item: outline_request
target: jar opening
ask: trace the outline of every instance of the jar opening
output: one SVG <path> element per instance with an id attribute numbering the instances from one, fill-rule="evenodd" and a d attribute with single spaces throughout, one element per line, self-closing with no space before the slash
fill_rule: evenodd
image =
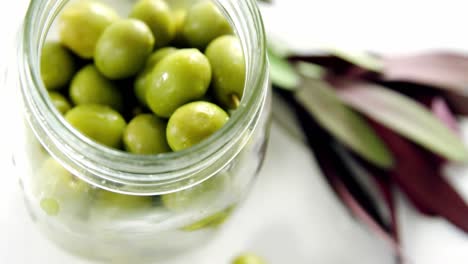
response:
<path id="1" fill-rule="evenodd" d="M 97 143 L 86 137 L 71 127 L 58 112 L 48 98 L 47 91 L 41 80 L 39 67 L 40 51 L 55 18 L 69 0 L 58 0 L 40 1 L 32 0 L 25 18 L 20 45 L 18 50 L 20 78 L 27 119 L 34 132 L 45 148 L 71 172 L 87 182 L 105 189 L 126 194 L 145 195 L 167 193 L 190 187 L 208 178 L 224 167 L 240 150 L 246 142 L 251 131 L 255 125 L 265 100 L 268 78 L 265 51 L 265 36 L 262 20 L 255 0 L 238 1 L 230 0 L 214 0 L 232 24 L 241 42 L 246 64 L 245 93 L 239 107 L 232 115 L 229 122 L 219 131 L 203 142 L 183 151 L 153 155 L 136 155 L 108 148 Z"/>

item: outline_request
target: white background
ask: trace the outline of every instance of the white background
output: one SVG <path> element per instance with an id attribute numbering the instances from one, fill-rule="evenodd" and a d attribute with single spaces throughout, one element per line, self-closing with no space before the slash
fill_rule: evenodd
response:
<path id="1" fill-rule="evenodd" d="M 390 250 L 385 243 L 378 240 L 362 226 L 352 219 L 327 186 L 307 148 L 274 123 L 265 166 L 249 199 L 227 225 L 220 237 L 197 253 L 169 263 L 211 264 L 216 263 L 227 264 L 232 256 L 244 250 L 253 251 L 264 256 L 273 264 L 295 263 L 300 264 L 393 263 Z M 468 35 L 465 28 L 468 23 L 464 1 L 395 0 L 391 1 L 349 1 L 327 0 L 323 1 L 277 0 L 275 6 L 262 9 L 268 33 L 276 39 L 280 39 L 301 50 L 311 50 L 322 47 L 335 47 L 353 50 L 368 50 L 391 53 L 407 52 L 430 48 L 468 48 Z M 87 262 L 73 258 L 58 250 L 38 233 L 29 219 L 22 203 L 16 176 L 10 165 L 9 143 L 14 143 L 14 131 L 8 126 L 10 103 L 2 84 L 0 96 L 1 135 L 0 139 L 0 168 L 3 174 L 0 188 L 0 263 L 11 264 L 41 263 L 56 264 L 83 264 Z M 465 264 L 468 260 L 468 237 L 439 219 L 428 219 L 420 216 L 400 197 L 399 208 L 403 245 L 411 263 L 422 264 Z M 0 2 L 0 64 L 4 64 L 6 56 L 13 52 L 9 44 L 25 9 L 25 0 Z M 461 170 L 452 179 L 468 199 L 468 174 Z M 275 112 L 282 111 L 276 107 Z"/>

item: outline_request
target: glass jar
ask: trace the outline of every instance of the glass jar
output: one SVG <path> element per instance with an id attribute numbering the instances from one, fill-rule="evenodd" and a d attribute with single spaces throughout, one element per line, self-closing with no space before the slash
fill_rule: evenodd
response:
<path id="1" fill-rule="evenodd" d="M 246 195 L 262 163 L 264 156 L 268 132 L 270 101 L 264 31 L 260 15 L 254 0 L 216 0 L 215 2 L 230 21 L 241 41 L 246 63 L 245 93 L 237 110 L 232 113 L 230 120 L 222 129 L 207 140 L 184 151 L 147 156 L 130 154 L 102 146 L 80 134 L 69 125 L 54 107 L 40 78 L 39 65 L 40 50 L 46 38 L 52 34 L 53 21 L 68 0 L 32 0 L 19 35 L 16 60 L 10 69 L 8 87 L 15 90 L 18 108 L 13 111 L 18 117 L 14 126 L 21 140 L 15 143 L 14 161 L 20 180 L 28 210 L 33 220 L 44 234 L 58 245 L 72 253 L 83 257 L 105 261 L 129 263 L 133 260 L 143 263 L 147 260 L 162 259 L 180 254 L 208 241 Z M 109 2 L 129 6 L 133 1 L 114 0 Z"/>

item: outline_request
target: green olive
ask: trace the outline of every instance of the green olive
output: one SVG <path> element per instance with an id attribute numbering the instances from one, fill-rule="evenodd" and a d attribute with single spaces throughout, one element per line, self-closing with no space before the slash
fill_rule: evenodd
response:
<path id="1" fill-rule="evenodd" d="M 49 92 L 49 96 L 51 100 L 54 105 L 58 110 L 61 114 L 66 114 L 71 108 L 71 106 L 67 99 L 62 95 L 60 93 L 54 92 Z"/>
<path id="2" fill-rule="evenodd" d="M 125 19 L 116 22 L 107 27 L 99 39 L 96 45 L 95 56 L 95 63 L 99 71 L 105 76 L 110 79 L 121 79 L 133 76 L 142 69 L 147 58 L 152 52 L 155 40 L 149 27 L 141 21 L 136 19 Z"/>
<path id="3" fill-rule="evenodd" d="M 201 183 L 194 186 L 188 189 L 172 193 L 162 195 L 161 200 L 164 206 L 168 209 L 175 212 L 183 212 L 189 209 L 200 207 L 204 207 L 208 204 L 210 204 L 219 199 L 225 190 L 226 186 L 228 186 L 230 178 L 228 174 L 218 174 Z"/>
<path id="4" fill-rule="evenodd" d="M 146 91 L 146 101 L 149 107 L 157 116 L 169 118 L 176 109 L 188 102 L 202 98 L 208 89 L 211 78 L 211 67 L 206 56 L 196 49 L 181 49 L 167 56 L 161 60 L 151 72 L 148 77 Z"/>
<path id="5" fill-rule="evenodd" d="M 117 112 L 108 106 L 88 104 L 78 105 L 66 113 L 65 118 L 73 127 L 88 137 L 100 143 L 109 147 L 116 148 L 120 148 L 123 133 L 126 123 L 122 116 Z"/>
<path id="6" fill-rule="evenodd" d="M 60 212 L 60 205 L 58 201 L 56 199 L 52 198 L 42 198 L 40 202 L 40 206 L 43 211 L 50 216 L 57 216 Z"/>
<path id="7" fill-rule="evenodd" d="M 42 49 L 40 61 L 40 67 L 41 77 L 45 87 L 49 90 L 57 89 L 65 86 L 70 80 L 72 78 L 75 71 L 75 65 L 73 55 L 64 47 L 60 43 L 54 42 L 46 42 Z"/>
<path id="8" fill-rule="evenodd" d="M 211 78 L 211 67 L 206 57 L 201 52 L 196 49 L 181 49 L 167 56 L 160 61 L 153 70 L 148 77 L 149 79 L 146 91 L 146 101 L 149 107 L 156 115 L 168 118 L 179 107 L 188 102 L 199 99 L 204 96 L 209 86 Z"/>
<path id="9" fill-rule="evenodd" d="M 221 211 L 208 216 L 196 222 L 190 224 L 181 228 L 181 230 L 189 232 L 196 231 L 201 229 L 210 228 L 215 228 L 220 226 L 225 223 L 227 219 L 231 216 L 234 206 L 231 206 Z"/>
<path id="10" fill-rule="evenodd" d="M 87 65 L 76 74 L 73 79 L 70 86 L 70 96 L 72 101 L 75 105 L 88 104 L 100 104 L 109 106 L 118 111 L 122 110 L 123 104 L 123 98 L 118 88 L 109 80 L 104 77 L 97 69 L 94 65 Z"/>
<path id="11" fill-rule="evenodd" d="M 262 258 L 252 253 L 245 253 L 241 255 L 240 255 L 233 260 L 232 264 L 266 264 L 266 261 Z"/>
<path id="12" fill-rule="evenodd" d="M 209 60 L 213 70 L 213 82 L 212 86 L 216 97 L 218 101 L 228 108 L 233 109 L 237 107 L 236 99 L 240 100 L 242 97 L 244 89 L 245 75 L 245 62 L 240 42 L 237 37 L 226 35 L 218 38 L 212 41 L 208 46 L 205 52 L 206 55 Z"/>
<path id="13" fill-rule="evenodd" d="M 64 210 L 70 210 L 74 211 L 79 210 L 79 208 L 87 202 L 90 197 L 91 187 L 90 185 L 76 178 L 67 170 L 52 158 L 48 158 L 42 165 L 39 171 L 39 183 L 38 190 L 39 188 L 40 205 L 43 210 L 49 215 L 53 216 L 58 215 Z"/>
<path id="14" fill-rule="evenodd" d="M 165 133 L 166 125 L 164 121 L 157 117 L 151 114 L 140 114 L 130 121 L 124 132 L 123 139 L 125 148 L 128 152 L 138 154 L 155 154 L 169 152 L 170 149 L 167 143 Z"/>
<path id="15" fill-rule="evenodd" d="M 232 29 L 229 23 L 216 6 L 215 4 L 210 1 L 203 1 L 195 4 L 188 10 L 183 29 L 183 36 L 186 41 L 187 39 L 188 44 L 199 49 L 203 49 L 214 39 L 220 36 L 228 34 L 232 34 Z"/>
<path id="16" fill-rule="evenodd" d="M 144 67 L 153 68 L 162 60 L 162 59 L 178 50 L 176 49 L 178 48 L 170 47 L 165 47 L 160 49 L 159 49 L 152 53 L 146 62 L 146 66 Z"/>
<path id="17" fill-rule="evenodd" d="M 138 19 L 144 22 L 148 25 L 152 32 L 156 40 L 156 46 L 161 47 L 166 45 L 171 42 L 174 37 L 175 33 L 175 25 L 170 7 L 165 1 L 161 0 L 139 0 L 133 7 L 129 17 Z"/>
<path id="18" fill-rule="evenodd" d="M 113 9 L 98 1 L 90 0 L 85 0 L 83 1 L 77 1 L 67 6 L 61 14 L 59 18 L 59 33 L 61 42 L 79 56 L 86 59 L 89 59 L 93 57 L 97 41 L 105 29 L 112 23 L 119 19 L 118 15 Z"/>
<path id="19" fill-rule="evenodd" d="M 185 22 L 187 11 L 186 9 L 178 9 L 174 11 L 172 15 L 174 20 L 175 28 L 175 35 L 173 41 L 174 45 L 179 46 L 177 47 L 185 46 L 186 44 L 186 40 L 184 40 L 183 33 L 183 29 Z"/>
<path id="20" fill-rule="evenodd" d="M 223 127 L 225 123 L 229 120 L 228 114 L 218 106 L 212 103 L 201 101 L 197 101 L 185 105 L 177 109 L 171 117 L 168 122 L 166 135 L 169 145 L 173 151 L 179 151 L 190 147 L 204 140 Z"/>
<path id="21" fill-rule="evenodd" d="M 104 190 L 100 190 L 97 195 L 96 200 L 94 205 L 96 209 L 98 209 L 101 213 L 105 210 L 126 210 L 124 211 L 133 210 L 138 210 L 151 208 L 152 204 L 152 196 L 137 196 L 121 194 Z"/>
<path id="22" fill-rule="evenodd" d="M 171 47 L 167 47 L 156 50 L 147 60 L 145 67 L 141 73 L 139 73 L 135 80 L 134 88 L 135 90 L 135 94 L 140 102 L 142 104 L 146 106 L 146 98 L 145 100 L 146 93 L 146 89 L 148 85 L 147 83 L 149 78 L 147 78 L 157 63 L 165 57 L 170 54 L 174 53 L 178 49 Z"/>

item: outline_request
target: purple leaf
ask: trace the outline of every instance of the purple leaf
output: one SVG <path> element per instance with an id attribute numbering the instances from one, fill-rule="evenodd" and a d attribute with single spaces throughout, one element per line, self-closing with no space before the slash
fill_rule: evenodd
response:
<path id="1" fill-rule="evenodd" d="M 445 218 L 464 231 L 468 233 L 468 205 L 456 191 L 442 176 L 438 163 L 433 161 L 433 156 L 418 146 L 401 137 L 382 125 L 373 122 L 372 125 L 398 159 L 395 168 L 389 174 L 393 180 L 413 203 L 419 208 L 423 208 L 425 211 L 434 213 Z"/>
<path id="2" fill-rule="evenodd" d="M 468 57 L 459 54 L 448 52 L 436 52 L 432 53 L 423 53 L 418 55 L 394 57 L 382 57 L 383 62 L 382 79 L 388 81 L 401 81 L 419 83 L 437 88 L 450 90 L 458 92 L 465 93 L 468 87 Z"/>
<path id="3" fill-rule="evenodd" d="M 330 176 L 330 180 L 333 187 L 342 200 L 356 217 L 360 219 L 364 223 L 379 236 L 391 244 L 393 248 L 397 249 L 397 252 L 400 252 L 398 244 L 393 237 L 376 222 L 365 210 L 358 202 L 349 191 L 343 183 L 339 178 L 332 174 Z"/>
<path id="4" fill-rule="evenodd" d="M 325 177 L 342 202 L 346 205 L 353 215 L 367 225 L 377 234 L 387 240 L 394 246 L 395 242 L 389 234 L 388 228 L 385 223 L 376 206 L 370 197 L 361 187 L 356 181 L 351 173 L 344 164 L 340 157 L 336 152 L 332 146 L 337 143 L 329 134 L 318 125 L 314 119 L 302 105 L 290 94 L 278 90 L 277 93 L 281 95 L 285 100 L 295 111 L 311 150 L 314 153 L 318 163 Z"/>
<path id="5" fill-rule="evenodd" d="M 468 95 L 463 94 L 459 93 L 447 92 L 444 95 L 444 97 L 450 105 L 456 114 L 464 115 L 468 115 Z"/>
<path id="6" fill-rule="evenodd" d="M 391 231 L 394 238 L 399 243 L 398 225 L 397 220 L 397 214 L 396 210 L 395 203 L 393 188 L 393 183 L 383 172 L 380 176 L 374 173 L 376 172 L 372 173 L 373 179 L 378 187 L 378 189 L 382 197 L 385 202 L 387 208 L 390 212 L 391 221 L 392 225 Z"/>
<path id="7" fill-rule="evenodd" d="M 367 52 L 357 51 L 351 51 L 336 49 L 329 49 L 320 54 L 306 55 L 297 54 L 289 57 L 289 60 L 293 62 L 304 61 L 321 65 L 328 68 L 332 72 L 336 74 L 347 75 L 352 72 L 359 74 L 367 74 L 378 73 L 383 69 L 383 64 L 380 57 Z"/>
<path id="8" fill-rule="evenodd" d="M 441 156 L 449 160 L 459 162 L 463 162 L 468 160 L 468 151 L 463 143 L 456 134 L 449 129 L 421 104 L 408 97 L 379 85 L 363 81 L 355 80 L 347 80 L 333 84 L 339 87 L 338 92 L 341 99 L 356 110 L 364 114 L 371 119 L 389 128 Z"/>
<path id="9" fill-rule="evenodd" d="M 381 206 L 379 211 L 385 213 L 386 222 L 388 226 L 388 234 L 392 239 L 391 246 L 395 253 L 397 263 L 399 264 L 404 263 L 406 258 L 400 245 L 398 225 L 397 209 L 395 205 L 394 189 L 394 185 L 391 178 L 389 177 L 387 172 L 378 168 L 355 154 L 354 155 L 348 150 L 343 150 L 338 153 L 342 153 L 343 161 L 357 179 L 364 181 L 364 185 L 367 186 L 369 192 L 374 194 L 372 198 Z"/>
<path id="10" fill-rule="evenodd" d="M 446 102 L 442 97 L 437 97 L 432 100 L 432 102 L 431 107 L 432 111 L 436 117 L 440 120 L 448 127 L 454 131 L 454 132 L 459 133 L 459 128 L 458 123 L 456 119 L 449 108 L 449 107 Z"/>
<path id="11" fill-rule="evenodd" d="M 332 56 L 325 54 L 318 55 L 294 55 L 287 58 L 293 63 L 302 61 L 311 63 L 319 65 L 324 67 L 333 72 L 338 74 L 342 74 L 348 72 L 354 65 L 340 58 Z"/>

